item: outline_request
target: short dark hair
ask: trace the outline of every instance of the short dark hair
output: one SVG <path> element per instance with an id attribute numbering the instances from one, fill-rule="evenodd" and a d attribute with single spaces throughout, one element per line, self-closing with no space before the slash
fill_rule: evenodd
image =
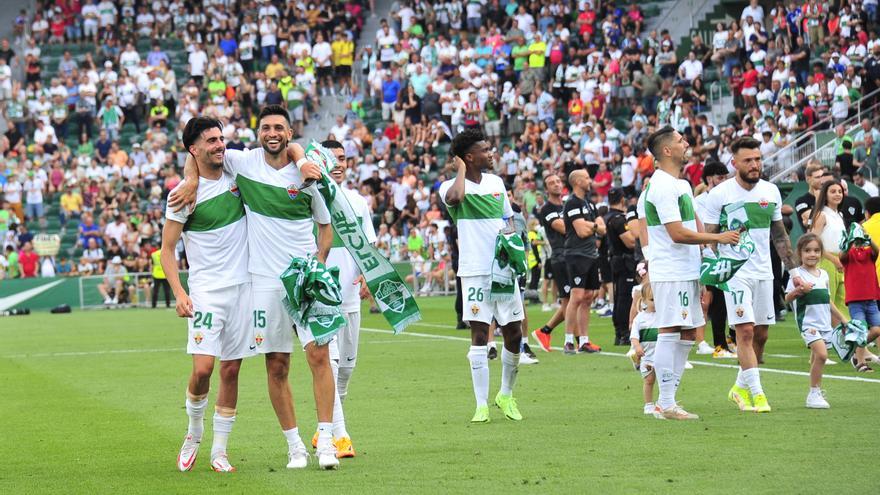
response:
<path id="1" fill-rule="evenodd" d="M 655 158 L 659 158 L 660 154 L 660 148 L 667 143 L 667 141 L 675 131 L 675 129 L 668 125 L 647 136 L 646 143 L 647 147 Z"/>
<path id="2" fill-rule="evenodd" d="M 729 172 L 727 168 L 723 163 L 716 159 L 711 158 L 706 161 L 703 171 L 703 178 L 705 183 L 705 179 L 709 177 L 722 175 L 723 176 L 727 176 Z"/>
<path id="3" fill-rule="evenodd" d="M 877 214 L 880 210 L 880 197 L 874 196 L 876 197 L 869 197 L 865 202 L 865 209 L 868 213 L 872 215 Z"/>
<path id="4" fill-rule="evenodd" d="M 752 137 L 747 136 L 743 136 L 736 139 L 731 143 L 730 148 L 732 153 L 735 154 L 741 149 L 748 149 L 752 150 L 756 149 L 760 149 L 760 142 Z"/>
<path id="5" fill-rule="evenodd" d="M 215 127 L 222 131 L 222 123 L 217 119 L 206 117 L 193 117 L 187 123 L 182 134 L 183 143 L 187 151 L 201 135 L 204 131 Z"/>
<path id="6" fill-rule="evenodd" d="M 846 150 L 851 150 L 853 146 L 853 145 L 852 141 L 846 140 L 841 143 L 842 148 Z"/>
<path id="7" fill-rule="evenodd" d="M 321 141 L 321 145 L 329 150 L 334 149 L 344 149 L 343 145 L 338 141 L 333 139 L 329 139 L 322 142 Z"/>
<path id="8" fill-rule="evenodd" d="M 273 115 L 277 115 L 282 116 L 290 127 L 290 117 L 288 112 L 282 105 L 268 105 L 262 108 L 259 114 L 258 119 L 258 123 L 262 121 L 263 118 Z"/>
<path id="9" fill-rule="evenodd" d="M 451 148 L 452 154 L 463 159 L 465 154 L 470 150 L 472 146 L 478 142 L 487 140 L 481 130 L 477 129 L 466 129 L 454 137 L 452 141 Z"/>

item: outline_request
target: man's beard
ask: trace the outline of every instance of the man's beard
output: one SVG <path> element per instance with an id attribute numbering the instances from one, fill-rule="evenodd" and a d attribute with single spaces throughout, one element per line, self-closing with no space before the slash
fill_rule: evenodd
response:
<path id="1" fill-rule="evenodd" d="M 740 179 L 749 184 L 754 184 L 758 183 L 761 179 L 760 174 L 755 178 L 751 178 L 746 174 L 739 174 Z"/>

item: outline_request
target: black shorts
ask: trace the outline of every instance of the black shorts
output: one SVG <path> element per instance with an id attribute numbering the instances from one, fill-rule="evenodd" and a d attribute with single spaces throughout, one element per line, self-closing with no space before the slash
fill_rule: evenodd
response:
<path id="1" fill-rule="evenodd" d="M 551 264 L 551 270 L 553 275 L 553 279 L 556 285 L 559 298 L 569 298 L 571 286 L 570 284 L 567 264 L 563 261 L 553 261 Z"/>
<path id="2" fill-rule="evenodd" d="M 552 280 L 554 279 L 554 275 L 551 262 L 549 259 L 545 260 L 543 266 L 544 274 L 544 278 L 547 280 Z"/>
<path id="3" fill-rule="evenodd" d="M 567 257 L 566 262 L 568 269 L 568 277 L 571 287 L 588 290 L 596 290 L 600 288 L 599 267 L 598 258 L 578 257 Z"/>
<path id="4" fill-rule="evenodd" d="M 332 76 L 333 72 L 333 68 L 332 66 L 329 66 L 325 67 L 316 67 L 316 77 L 319 78 L 326 77 L 328 78 Z"/>
<path id="5" fill-rule="evenodd" d="M 348 65 L 338 65 L 335 69 L 336 76 L 339 78 L 349 78 L 352 73 L 352 66 Z"/>
<path id="6" fill-rule="evenodd" d="M 602 284 L 607 284 L 613 282 L 613 277 L 610 263 L 608 259 L 600 256 L 598 260 L 599 277 Z"/>

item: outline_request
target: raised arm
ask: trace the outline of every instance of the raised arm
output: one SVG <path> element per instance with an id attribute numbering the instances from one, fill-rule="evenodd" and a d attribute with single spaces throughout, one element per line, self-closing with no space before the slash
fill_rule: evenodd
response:
<path id="1" fill-rule="evenodd" d="M 451 187 L 446 192 L 445 201 L 448 206 L 457 206 L 463 201 L 465 193 L 465 186 L 466 166 L 464 161 L 459 157 L 457 156 L 453 158 L 457 168 L 457 175 Z"/>

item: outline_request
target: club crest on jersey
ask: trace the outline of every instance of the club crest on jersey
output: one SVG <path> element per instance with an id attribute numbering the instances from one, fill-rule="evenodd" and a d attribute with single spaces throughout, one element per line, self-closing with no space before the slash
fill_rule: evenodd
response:
<path id="1" fill-rule="evenodd" d="M 258 347 L 259 346 L 263 343 L 264 339 L 263 335 L 259 333 L 255 335 L 255 343 Z"/>
<path id="2" fill-rule="evenodd" d="M 236 197 L 240 197 L 240 192 L 238 187 L 236 183 L 234 182 L 233 182 L 230 187 L 229 192 Z"/>
<path id="3" fill-rule="evenodd" d="M 200 332 L 196 332 L 193 337 L 194 342 L 198 345 L 204 340 L 204 335 Z"/>
<path id="4" fill-rule="evenodd" d="M 737 317 L 742 318 L 744 314 L 744 310 L 743 307 L 737 307 L 735 311 L 737 316 Z"/>
<path id="5" fill-rule="evenodd" d="M 290 199 L 292 200 L 296 199 L 299 193 L 299 189 L 293 184 L 290 184 L 287 188 L 287 193 Z"/>
<path id="6" fill-rule="evenodd" d="M 477 304 L 473 304 L 471 307 L 471 311 L 474 316 L 476 316 L 479 312 L 480 309 L 478 305 Z"/>
<path id="7" fill-rule="evenodd" d="M 765 199 L 766 198 L 761 198 L 758 203 L 760 207 L 760 208 L 765 209 L 769 206 L 769 200 Z"/>
<path id="8" fill-rule="evenodd" d="M 501 193 L 499 192 L 493 192 L 492 195 L 494 199 L 499 200 L 501 197 Z"/>
<path id="9" fill-rule="evenodd" d="M 681 312 L 681 315 L 682 319 L 686 319 L 688 315 L 689 314 L 687 310 L 683 309 Z"/>

